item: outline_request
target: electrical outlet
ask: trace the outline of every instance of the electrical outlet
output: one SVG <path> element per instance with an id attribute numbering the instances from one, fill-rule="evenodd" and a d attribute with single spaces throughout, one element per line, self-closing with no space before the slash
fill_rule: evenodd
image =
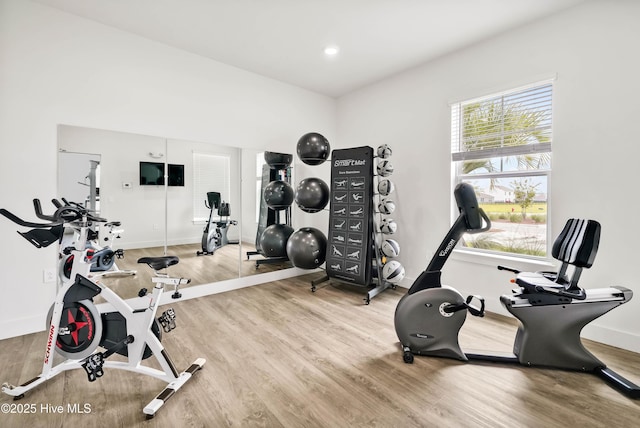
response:
<path id="1" fill-rule="evenodd" d="M 43 274 L 43 282 L 46 283 L 56 282 L 56 277 L 55 270 L 53 269 L 44 269 Z"/>

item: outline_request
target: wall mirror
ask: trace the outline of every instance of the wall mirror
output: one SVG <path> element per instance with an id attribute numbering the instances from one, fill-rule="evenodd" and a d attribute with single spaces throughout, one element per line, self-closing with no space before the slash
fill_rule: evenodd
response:
<path id="1" fill-rule="evenodd" d="M 124 258 L 114 260 L 115 266 L 105 274 L 100 271 L 92 272 L 125 298 L 135 297 L 140 288 L 150 285 L 151 272 L 148 266 L 137 264 L 138 258 L 148 256 L 177 255 L 181 263 L 170 268 L 172 276 L 191 278 L 191 286 L 212 283 L 292 267 L 287 263 L 262 265 L 256 268 L 255 257 L 248 258 L 247 253 L 255 250 L 258 208 L 261 189 L 258 173 L 262 151 L 229 146 L 64 125 L 58 125 L 58 197 L 82 204 L 94 210 L 110 221 L 118 221 L 122 225 L 113 229 L 101 227 L 98 245 L 103 245 L 111 236 L 113 249 L 124 249 Z M 210 230 L 208 246 L 203 241 L 205 227 L 211 217 Z M 197 255 L 207 249 L 216 251 L 209 255 Z M 130 278 L 127 271 L 135 271 L 135 281 Z"/>

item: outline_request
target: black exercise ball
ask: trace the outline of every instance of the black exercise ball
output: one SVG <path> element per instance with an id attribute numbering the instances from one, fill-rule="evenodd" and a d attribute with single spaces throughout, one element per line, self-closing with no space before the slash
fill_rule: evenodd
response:
<path id="1" fill-rule="evenodd" d="M 265 151 L 264 156 L 265 162 L 269 165 L 271 169 L 279 169 L 277 170 L 285 169 L 292 164 L 293 154 L 288 154 L 273 152 Z"/>
<path id="2" fill-rule="evenodd" d="M 264 229 L 260 239 L 260 246 L 262 253 L 265 257 L 285 257 L 287 254 L 286 248 L 288 239 L 294 231 L 293 227 L 283 224 L 273 224 Z"/>
<path id="3" fill-rule="evenodd" d="M 298 156 L 303 163 L 310 165 L 318 165 L 326 161 L 330 154 L 331 149 L 328 140 L 322 135 L 318 133 L 312 132 L 304 135 L 300 138 L 297 144 L 297 152 Z"/>
<path id="4" fill-rule="evenodd" d="M 264 199 L 270 209 L 277 210 L 275 211 L 285 209 L 291 205 L 294 199 L 294 191 L 290 184 L 281 180 L 274 180 L 267 184 L 264 190 Z"/>
<path id="5" fill-rule="evenodd" d="M 325 208 L 329 201 L 330 193 L 328 185 L 321 179 L 312 177 L 301 180 L 297 187 L 295 194 L 295 200 L 300 209 L 309 213 L 315 213 L 320 211 Z"/>
<path id="6" fill-rule="evenodd" d="M 303 227 L 290 236 L 286 246 L 287 256 L 294 266 L 303 269 L 313 269 L 318 267 L 325 262 L 326 254 L 327 240 L 324 234 L 318 229 L 310 227 Z"/>

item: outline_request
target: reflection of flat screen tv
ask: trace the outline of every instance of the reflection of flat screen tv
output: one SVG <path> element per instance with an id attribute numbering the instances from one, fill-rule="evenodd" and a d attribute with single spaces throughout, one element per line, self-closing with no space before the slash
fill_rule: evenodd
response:
<path id="1" fill-rule="evenodd" d="M 150 162 L 146 162 L 140 161 L 140 185 L 164 185 L 164 163 Z M 184 165 L 174 164 L 168 164 L 168 186 L 184 186 Z"/>

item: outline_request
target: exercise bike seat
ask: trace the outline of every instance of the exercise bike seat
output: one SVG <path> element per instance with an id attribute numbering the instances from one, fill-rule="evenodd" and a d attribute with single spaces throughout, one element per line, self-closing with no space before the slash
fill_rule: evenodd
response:
<path id="1" fill-rule="evenodd" d="M 178 256 L 161 256 L 159 257 L 145 257 L 138 259 L 138 263 L 146 264 L 156 271 L 178 264 L 179 260 Z"/>
<path id="2" fill-rule="evenodd" d="M 563 289 L 565 287 L 557 282 L 550 279 L 546 276 L 541 273 L 537 272 L 522 272 L 517 274 L 515 282 L 518 285 L 529 291 L 536 291 L 536 287 L 550 287 L 559 289 Z"/>
<path id="3" fill-rule="evenodd" d="M 522 291 L 526 294 L 535 293 L 544 293 L 573 299 L 582 300 L 586 299 L 586 294 L 584 290 L 576 286 L 571 286 L 567 281 L 554 281 L 549 276 L 541 272 L 522 272 L 517 275 L 515 282 L 520 286 Z"/>
<path id="4" fill-rule="evenodd" d="M 516 277 L 516 284 L 520 286 L 525 293 L 544 293 L 574 299 L 583 300 L 587 297 L 585 291 L 577 285 L 583 268 L 590 268 L 594 261 L 599 245 L 601 225 L 595 220 L 569 219 L 558 237 L 555 241 L 552 248 L 552 256 L 563 263 L 557 273 L 545 272 L 519 272 Z M 570 281 L 566 277 L 567 267 L 571 265 L 575 268 Z"/>

